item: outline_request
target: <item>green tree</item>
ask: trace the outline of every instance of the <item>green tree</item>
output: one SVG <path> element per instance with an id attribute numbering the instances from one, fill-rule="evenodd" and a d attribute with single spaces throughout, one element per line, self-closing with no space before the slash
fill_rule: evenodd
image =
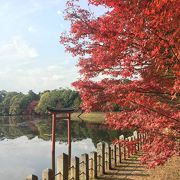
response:
<path id="1" fill-rule="evenodd" d="M 72 90 L 68 89 L 60 89 L 62 88 L 50 91 L 46 91 L 42 94 L 41 94 L 39 102 L 35 110 L 36 110 L 37 113 L 43 114 L 47 112 L 47 107 L 55 107 L 62 108 L 73 107 L 78 108 L 81 102 L 80 97 L 77 91 Z"/>
<path id="2" fill-rule="evenodd" d="M 9 114 L 13 115 L 17 115 L 22 114 L 27 102 L 27 100 L 24 94 L 20 93 L 18 94 L 11 99 L 10 103 Z"/>
<path id="3" fill-rule="evenodd" d="M 39 99 L 39 95 L 38 95 L 31 90 L 29 90 L 27 95 L 29 100 L 31 101 L 36 100 L 38 100 Z"/>
<path id="4" fill-rule="evenodd" d="M 0 92 L 0 115 L 2 115 L 3 107 L 3 101 L 7 92 L 3 90 L 1 91 Z"/>
<path id="5" fill-rule="evenodd" d="M 5 90 L 1 90 L 3 91 L 0 91 L 0 103 L 3 101 L 7 93 Z"/>
<path id="6" fill-rule="evenodd" d="M 39 98 L 39 96 L 31 90 L 30 90 L 27 95 L 24 95 L 23 99 L 22 97 L 20 104 L 21 102 L 21 110 L 23 114 L 28 114 L 29 113 L 29 109 L 28 109 L 30 105 L 33 101 L 37 101 Z"/>
<path id="7" fill-rule="evenodd" d="M 50 106 L 54 106 L 54 104 L 52 98 L 50 96 L 50 92 L 46 92 L 42 94 L 41 94 L 39 103 L 38 104 L 36 108 L 35 109 L 36 112 L 41 114 L 46 112 L 47 107 Z"/>
<path id="8" fill-rule="evenodd" d="M 80 99 L 79 95 L 74 99 L 73 104 L 73 108 L 78 109 L 79 109 L 81 103 L 81 99 Z"/>
<path id="9" fill-rule="evenodd" d="M 3 115 L 8 115 L 9 113 L 10 106 L 11 102 L 11 99 L 19 93 L 15 92 L 7 92 L 2 102 L 2 111 L 1 111 Z"/>

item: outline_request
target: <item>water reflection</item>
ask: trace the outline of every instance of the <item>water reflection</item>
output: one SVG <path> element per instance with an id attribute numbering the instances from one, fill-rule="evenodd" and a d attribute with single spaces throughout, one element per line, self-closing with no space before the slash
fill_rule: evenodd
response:
<path id="1" fill-rule="evenodd" d="M 11 179 L 16 180 L 23 180 L 25 176 L 31 173 L 37 174 L 41 177 L 42 170 L 48 167 L 51 167 L 51 118 L 46 119 L 46 118 L 19 117 L 1 117 L 0 120 L 0 179 L 7 180 Z M 72 122 L 72 128 L 71 126 L 72 136 L 72 156 L 79 156 L 83 153 L 88 153 L 95 150 L 95 147 L 98 142 L 103 140 L 104 141 L 109 142 L 114 138 L 118 137 L 119 133 L 118 131 L 110 131 L 100 125 L 96 124 L 81 122 Z M 56 137 L 56 157 L 63 152 L 67 153 L 67 125 L 66 121 L 58 120 L 57 119 Z"/>
<path id="2" fill-rule="evenodd" d="M 16 139 L 6 140 L 0 142 L 0 179 L 5 180 L 11 180 L 9 179 L 18 180 L 23 180 L 25 176 L 31 173 L 37 174 L 40 178 L 42 170 L 48 167 L 51 167 L 51 152 L 50 148 L 51 146 L 51 142 L 49 141 L 43 141 L 43 140 L 36 137 L 30 140 L 25 136 L 23 136 Z M 91 139 L 85 139 L 85 140 L 73 142 L 72 145 L 73 149 L 72 154 L 72 156 L 76 156 L 74 155 L 81 156 L 79 155 L 86 152 L 88 153 L 95 150 L 95 148 L 93 144 Z M 61 143 L 60 145 L 57 141 L 56 144 L 56 157 L 57 159 L 57 155 L 64 153 L 63 152 L 67 153 L 67 147 L 66 143 Z"/>
<path id="3" fill-rule="evenodd" d="M 29 139 L 31 139 L 37 136 L 37 137 L 46 141 L 50 140 L 51 138 L 51 118 L 42 118 L 22 117 L 1 117 L 0 120 L 0 140 L 3 140 L 4 138 L 9 139 L 14 139 L 18 137 L 25 136 Z M 83 121 L 80 122 L 76 121 L 72 121 L 71 132 L 72 137 L 72 141 L 79 141 L 83 139 L 89 138 L 93 140 L 94 145 L 103 140 L 104 141 L 109 142 L 113 139 L 117 137 L 118 137 L 119 133 L 118 131 L 107 130 L 107 128 L 106 127 L 99 124 L 89 123 L 87 123 Z M 57 119 L 56 132 L 56 141 L 63 142 L 67 142 L 67 122 L 62 120 Z"/>

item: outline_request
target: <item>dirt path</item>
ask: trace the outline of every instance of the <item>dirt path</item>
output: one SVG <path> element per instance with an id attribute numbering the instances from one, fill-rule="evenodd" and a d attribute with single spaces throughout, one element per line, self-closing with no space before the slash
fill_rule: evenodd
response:
<path id="1" fill-rule="evenodd" d="M 140 155 L 140 153 L 137 155 L 131 156 L 131 158 L 126 159 L 128 160 L 123 160 L 121 164 L 115 167 L 111 170 L 106 173 L 107 174 L 100 176 L 102 177 L 98 177 L 98 179 L 105 180 L 136 180 L 145 179 L 142 177 L 146 177 L 149 176 L 146 172 L 144 167 L 141 165 L 140 164 L 138 160 L 137 160 Z"/>

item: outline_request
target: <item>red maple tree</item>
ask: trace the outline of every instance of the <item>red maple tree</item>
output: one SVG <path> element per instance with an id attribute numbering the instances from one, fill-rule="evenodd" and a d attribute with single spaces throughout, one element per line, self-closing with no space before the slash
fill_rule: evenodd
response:
<path id="1" fill-rule="evenodd" d="M 25 113 L 25 114 L 32 115 L 34 112 L 35 114 L 35 107 L 37 106 L 38 102 L 37 100 L 32 100 L 28 105 L 26 110 Z"/>
<path id="2" fill-rule="evenodd" d="M 143 149 L 148 153 L 141 159 L 151 166 L 162 164 L 171 156 L 179 153 L 180 117 L 179 107 L 180 87 L 180 82 L 179 37 L 179 9 L 180 1 L 176 0 L 87 0 L 89 4 L 97 6 L 104 6 L 108 10 L 102 15 L 96 18 L 89 10 L 83 9 L 79 6 L 76 0 L 71 0 L 67 2 L 66 19 L 71 21 L 71 28 L 69 33 L 65 33 L 61 35 L 61 41 L 65 46 L 67 51 L 78 57 L 79 61 L 78 65 L 80 69 L 81 79 L 73 83 L 80 93 L 83 100 L 83 108 L 87 110 L 101 110 L 107 112 L 106 118 L 108 123 L 112 128 L 119 129 L 132 129 L 141 132 L 148 132 L 151 138 L 151 144 L 146 144 Z M 121 111 L 113 113 L 114 105 L 119 106 Z"/>

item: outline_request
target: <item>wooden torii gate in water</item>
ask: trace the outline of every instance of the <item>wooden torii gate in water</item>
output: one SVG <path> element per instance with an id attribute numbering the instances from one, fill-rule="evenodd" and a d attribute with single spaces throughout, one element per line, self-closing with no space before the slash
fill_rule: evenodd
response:
<path id="1" fill-rule="evenodd" d="M 70 166 L 71 160 L 71 113 L 75 112 L 73 108 L 62 108 L 58 109 L 54 108 L 49 108 L 48 106 L 47 110 L 52 114 L 52 144 L 51 148 L 52 158 L 52 168 L 54 176 L 55 174 L 55 137 L 56 121 L 56 115 L 58 114 L 63 115 L 65 116 L 61 116 L 60 119 L 67 119 L 67 123 L 68 137 L 68 165 L 70 168 L 71 164 Z"/>

